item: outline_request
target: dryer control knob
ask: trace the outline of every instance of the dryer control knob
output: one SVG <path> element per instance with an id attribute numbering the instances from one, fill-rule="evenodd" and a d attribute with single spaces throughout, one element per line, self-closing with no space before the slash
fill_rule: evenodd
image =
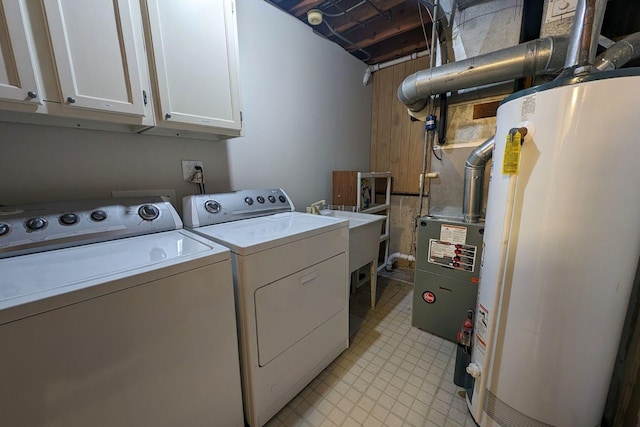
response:
<path id="1" fill-rule="evenodd" d="M 213 214 L 215 214 L 219 212 L 221 208 L 221 207 L 220 203 L 214 200 L 209 200 L 205 202 L 204 206 L 206 210 L 207 211 Z"/>
<path id="2" fill-rule="evenodd" d="M 93 211 L 90 216 L 93 221 L 99 222 L 105 220 L 107 217 L 107 213 L 103 210 L 95 210 L 97 211 Z"/>
<path id="3" fill-rule="evenodd" d="M 0 237 L 3 236 L 7 235 L 10 232 L 11 228 L 9 224 L 4 223 L 0 223 Z"/>
<path id="4" fill-rule="evenodd" d="M 48 224 L 48 220 L 42 217 L 35 217 L 27 220 L 25 224 L 27 229 L 31 231 L 36 231 L 44 229 Z"/>
<path id="5" fill-rule="evenodd" d="M 65 213 L 59 217 L 59 220 L 62 225 L 72 225 L 76 224 L 79 220 L 79 216 L 73 213 Z"/>
<path id="6" fill-rule="evenodd" d="M 149 204 L 144 204 L 146 205 L 142 205 L 138 210 L 138 213 L 141 218 L 146 221 L 152 221 L 159 217 L 159 210 L 156 206 Z"/>

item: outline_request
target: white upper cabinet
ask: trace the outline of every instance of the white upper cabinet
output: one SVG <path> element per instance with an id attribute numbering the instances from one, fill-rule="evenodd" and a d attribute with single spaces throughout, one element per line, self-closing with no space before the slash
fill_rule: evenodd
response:
<path id="1" fill-rule="evenodd" d="M 238 81 L 237 32 L 236 26 L 235 5 L 233 0 L 204 1 L 200 0 L 146 0 L 147 37 L 151 72 L 155 82 L 156 125 L 161 127 L 236 136 L 241 135 L 241 117 Z"/>
<path id="2" fill-rule="evenodd" d="M 0 0 L 0 110 L 4 110 L 0 120 L 111 130 L 119 130 L 208 139 L 217 139 L 241 135 L 242 129 L 238 74 L 238 56 L 235 0 Z"/>
<path id="3" fill-rule="evenodd" d="M 66 108 L 77 111 L 72 115 L 78 115 L 79 110 L 89 110 L 138 117 L 145 117 L 145 102 L 148 95 L 143 93 L 141 77 L 144 73 L 144 42 L 140 31 L 136 32 L 136 25 L 140 26 L 141 22 L 139 8 L 129 0 L 94 0 L 88 1 L 66 0 L 43 0 L 46 23 L 48 28 L 48 35 L 53 55 L 59 93 L 56 98 Z"/>
<path id="4" fill-rule="evenodd" d="M 41 93 L 36 74 L 35 49 L 28 30 L 28 17 L 25 10 L 25 4 L 23 0 L 0 0 L 0 101 L 6 101 L 20 105 L 32 105 L 32 112 L 41 102 Z"/>

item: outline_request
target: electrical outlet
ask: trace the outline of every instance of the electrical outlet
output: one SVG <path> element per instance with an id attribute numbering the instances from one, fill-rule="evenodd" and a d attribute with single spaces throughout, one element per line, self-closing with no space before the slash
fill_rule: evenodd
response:
<path id="1" fill-rule="evenodd" d="M 202 183 L 202 180 L 200 179 L 201 175 L 196 173 L 197 172 L 195 168 L 196 166 L 200 167 L 202 172 L 204 173 L 203 161 L 183 160 L 182 161 L 183 181 L 191 183 Z"/>

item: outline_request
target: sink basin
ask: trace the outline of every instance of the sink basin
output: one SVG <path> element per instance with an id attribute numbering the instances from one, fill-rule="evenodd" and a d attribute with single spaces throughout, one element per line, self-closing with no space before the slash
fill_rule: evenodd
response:
<path id="1" fill-rule="evenodd" d="M 376 265 L 378 256 L 381 230 L 381 225 L 386 216 L 353 212 L 332 210 L 329 215 L 349 219 L 349 271 L 352 272 L 372 262 Z M 322 211 L 323 214 L 328 211 Z"/>
<path id="2" fill-rule="evenodd" d="M 352 286 L 354 286 L 358 279 L 354 273 L 363 266 L 370 265 L 371 301 L 371 309 L 375 308 L 376 296 L 377 272 L 377 264 L 379 249 L 382 222 L 386 219 L 386 216 L 335 210 L 323 210 L 320 214 L 348 219 L 349 223 L 349 270 L 352 274 Z M 352 287 L 353 293 L 356 287 Z"/>

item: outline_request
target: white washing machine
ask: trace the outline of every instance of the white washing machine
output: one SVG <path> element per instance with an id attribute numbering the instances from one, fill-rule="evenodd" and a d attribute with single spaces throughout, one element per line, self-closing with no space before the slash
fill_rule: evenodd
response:
<path id="1" fill-rule="evenodd" d="M 349 239 L 348 220 L 294 212 L 290 198 L 280 189 L 246 190 L 223 194 L 190 196 L 183 199 L 185 226 L 202 235 L 231 249 L 238 318 L 244 405 L 246 421 L 253 427 L 262 426 L 299 392 L 348 346 L 348 310 L 349 286 L 348 255 Z"/>
<path id="2" fill-rule="evenodd" d="M 94 427 L 99 426 L 244 426 L 243 420 L 230 254 L 226 248 L 181 229 L 182 223 L 170 203 L 161 198 L 140 200 L 112 200 L 46 204 L 0 209 L 0 424 L 8 426 Z"/>

